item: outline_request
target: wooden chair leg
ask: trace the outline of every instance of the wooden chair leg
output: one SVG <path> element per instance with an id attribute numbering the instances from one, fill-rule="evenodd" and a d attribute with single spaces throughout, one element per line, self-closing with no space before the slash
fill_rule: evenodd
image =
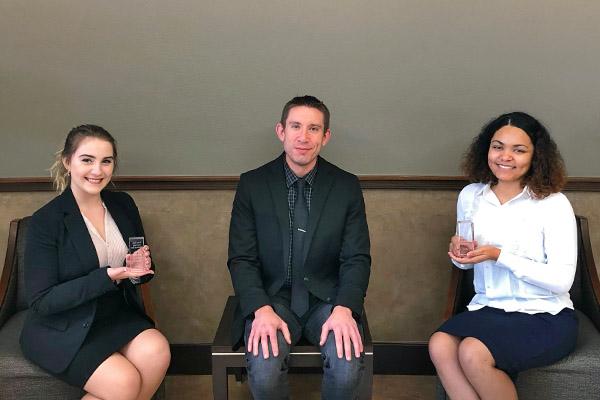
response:
<path id="1" fill-rule="evenodd" d="M 235 368 L 235 376 L 236 382 L 241 383 L 242 383 L 245 381 L 245 377 L 246 373 L 245 368 L 241 367 L 237 367 L 239 368 Z"/>
<path id="2" fill-rule="evenodd" d="M 227 368 L 223 360 L 219 357 L 213 357 L 212 362 L 212 374 L 213 396 L 214 400 L 228 400 L 228 383 Z"/>

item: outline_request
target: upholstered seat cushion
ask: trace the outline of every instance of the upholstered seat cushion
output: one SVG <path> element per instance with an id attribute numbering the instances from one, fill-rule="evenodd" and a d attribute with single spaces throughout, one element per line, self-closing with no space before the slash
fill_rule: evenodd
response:
<path id="1" fill-rule="evenodd" d="M 535 399 L 593 399 L 600 399 L 600 334 L 589 318 L 577 310 L 579 321 L 579 332 L 575 351 L 557 363 L 544 367 L 526 371 L 520 374 L 517 383 L 518 392 L 520 400 Z"/>
<path id="2" fill-rule="evenodd" d="M 539 368 L 533 369 L 520 373 L 517 380 L 517 389 L 520 400 L 537 400 L 541 399 L 564 400 L 577 400 L 600 399 L 600 349 L 600 334 L 589 318 L 576 309 L 579 320 L 579 330 L 576 348 L 570 355 L 554 364 Z M 448 398 L 438 380 L 436 399 L 441 400 Z"/>
<path id="3" fill-rule="evenodd" d="M 19 338 L 27 311 L 20 311 L 11 317 L 0 329 L 0 399 L 54 399 L 58 400 L 79 399 L 83 396 L 84 392 L 53 377 L 24 358 L 20 349 Z"/>

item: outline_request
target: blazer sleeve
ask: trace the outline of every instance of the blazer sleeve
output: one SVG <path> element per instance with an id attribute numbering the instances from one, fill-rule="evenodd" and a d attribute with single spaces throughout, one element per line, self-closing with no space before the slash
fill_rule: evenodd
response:
<path id="1" fill-rule="evenodd" d="M 259 259 L 256 227 L 254 214 L 249 191 L 251 185 L 244 174 L 241 175 L 233 204 L 229 233 L 228 266 L 230 272 L 235 293 L 238 297 L 242 315 L 247 317 L 259 308 L 270 303 L 270 299 L 264 288 L 261 275 L 261 264 Z"/>
<path id="2" fill-rule="evenodd" d="M 362 315 L 364 302 L 369 281 L 371 260 L 370 253 L 370 242 L 363 195 L 357 177 L 353 176 L 353 180 L 351 184 L 349 205 L 344 229 L 340 254 L 339 287 L 335 305 L 341 305 L 349 308 L 357 315 Z"/>
<path id="3" fill-rule="evenodd" d="M 109 292 L 117 289 L 109 277 L 105 268 L 97 268 L 87 274 L 68 281 L 60 281 L 59 276 L 59 267 L 58 232 L 62 225 L 57 219 L 49 218 L 36 213 L 32 216 L 27 235 L 27 242 L 25 251 L 24 268 L 25 289 L 31 310 L 41 315 L 48 315 L 62 312 L 76 307 Z"/>

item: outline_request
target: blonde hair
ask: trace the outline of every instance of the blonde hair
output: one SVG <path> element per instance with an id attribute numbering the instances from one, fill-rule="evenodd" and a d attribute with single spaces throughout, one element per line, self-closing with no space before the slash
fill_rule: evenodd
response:
<path id="1" fill-rule="evenodd" d="M 60 150 L 55 153 L 55 161 L 49 169 L 50 175 L 53 181 L 54 188 L 57 192 L 62 193 L 70 184 L 70 174 L 68 170 L 64 166 L 62 154 L 64 150 Z"/>
<path id="2" fill-rule="evenodd" d="M 60 193 L 64 191 L 70 184 L 70 174 L 64 164 L 64 160 L 69 160 L 75 152 L 84 138 L 93 137 L 108 141 L 112 145 L 115 169 L 117 165 L 117 146 L 116 141 L 108 131 L 101 127 L 96 125 L 87 124 L 74 127 L 68 134 L 63 149 L 55 153 L 55 161 L 49 169 L 50 173 L 55 189 Z"/>

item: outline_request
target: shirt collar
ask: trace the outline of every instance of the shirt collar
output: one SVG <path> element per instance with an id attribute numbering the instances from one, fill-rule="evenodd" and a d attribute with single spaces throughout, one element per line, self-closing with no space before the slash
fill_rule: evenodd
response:
<path id="1" fill-rule="evenodd" d="M 299 178 L 291 169 L 284 158 L 283 161 L 286 180 L 286 185 L 288 188 L 294 184 Z M 312 186 L 314 179 L 316 175 L 318 164 L 318 160 L 314 168 L 310 171 L 304 176 L 305 181 L 311 186 Z"/>
<path id="2" fill-rule="evenodd" d="M 480 188 L 476 195 L 480 195 L 489 202 L 494 203 L 499 203 L 498 199 L 495 194 L 492 190 L 489 183 Z M 517 200 L 522 198 L 524 199 L 528 199 L 532 198 L 532 194 L 528 186 L 525 186 L 521 192 L 517 195 L 505 203 L 506 204 L 511 203 Z"/>

